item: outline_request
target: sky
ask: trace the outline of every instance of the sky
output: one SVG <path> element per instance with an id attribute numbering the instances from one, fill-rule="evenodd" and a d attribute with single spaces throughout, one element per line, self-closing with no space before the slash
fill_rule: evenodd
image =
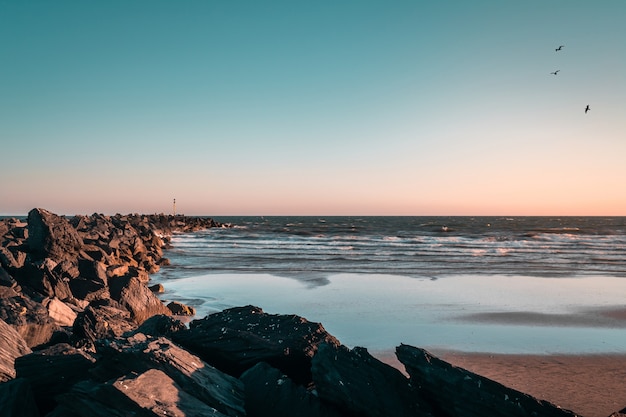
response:
<path id="1" fill-rule="evenodd" d="M 0 215 L 21 215 L 38 206 L 60 214 L 171 213 L 176 198 L 176 212 L 194 215 L 626 215 L 626 0 L 426 1 L 413 0 L 221 1 L 108 0 L 104 2 L 0 0 Z"/>

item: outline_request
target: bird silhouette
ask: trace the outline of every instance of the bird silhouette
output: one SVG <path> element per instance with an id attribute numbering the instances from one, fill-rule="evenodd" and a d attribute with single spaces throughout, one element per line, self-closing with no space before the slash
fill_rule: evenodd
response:
<path id="1" fill-rule="evenodd" d="M 559 47 L 555 49 L 555 51 L 559 51 L 562 50 L 562 47 L 563 49 L 564 45 L 560 45 Z"/>
<path id="2" fill-rule="evenodd" d="M 588 104 L 585 109 L 585 114 L 590 110 L 590 106 Z"/>
<path id="3" fill-rule="evenodd" d="M 550 73 L 550 74 L 557 75 L 557 73 L 561 70 L 557 70 L 555 71 Z"/>

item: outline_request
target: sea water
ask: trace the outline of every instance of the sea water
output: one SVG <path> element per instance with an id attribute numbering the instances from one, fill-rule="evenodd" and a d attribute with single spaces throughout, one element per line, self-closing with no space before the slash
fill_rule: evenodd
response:
<path id="1" fill-rule="evenodd" d="M 229 223 L 233 226 L 173 236 L 173 247 L 165 254 L 172 262 L 153 277 L 166 286 L 165 299 L 178 300 L 195 306 L 200 317 L 230 307 L 250 304 L 257 305 L 269 313 L 297 314 L 320 323 L 347 346 L 364 346 L 374 351 L 392 349 L 401 342 L 427 348 L 510 353 L 581 353 L 626 352 L 626 321 L 620 319 L 626 304 L 626 218 L 580 217 L 247 217 L 221 218 L 217 221 Z"/>

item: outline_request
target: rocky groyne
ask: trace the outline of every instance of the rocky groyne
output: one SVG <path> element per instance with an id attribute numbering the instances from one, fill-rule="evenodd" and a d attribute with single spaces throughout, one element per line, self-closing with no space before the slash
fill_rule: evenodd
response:
<path id="1" fill-rule="evenodd" d="M 254 306 L 238 307 L 192 321 L 186 326 L 176 315 L 194 313 L 185 305 L 164 305 L 149 287 L 150 275 L 169 262 L 162 255 L 173 233 L 223 226 L 210 219 L 160 215 L 95 215 L 66 218 L 38 208 L 29 213 L 27 223 L 13 218 L 0 222 L 0 415 L 33 417 L 142 416 L 344 416 L 348 417 L 407 416 L 451 417 L 458 416 L 575 416 L 573 413 L 437 359 L 422 349 L 405 345 L 397 347 L 397 357 L 405 366 L 410 377 L 372 357 L 365 348 L 346 348 L 320 325 L 294 315 L 271 315 Z"/>

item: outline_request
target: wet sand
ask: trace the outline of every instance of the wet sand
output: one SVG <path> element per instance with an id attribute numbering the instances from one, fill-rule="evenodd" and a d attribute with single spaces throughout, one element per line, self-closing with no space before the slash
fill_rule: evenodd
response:
<path id="1" fill-rule="evenodd" d="M 560 355 L 524 355 L 472 353 L 449 351 L 432 351 L 435 355 L 453 364 L 494 380 L 507 386 L 545 400 L 575 412 L 584 417 L 606 417 L 626 407 L 626 354 Z M 374 354 L 381 360 L 404 371 L 402 365 L 391 352 Z"/>

